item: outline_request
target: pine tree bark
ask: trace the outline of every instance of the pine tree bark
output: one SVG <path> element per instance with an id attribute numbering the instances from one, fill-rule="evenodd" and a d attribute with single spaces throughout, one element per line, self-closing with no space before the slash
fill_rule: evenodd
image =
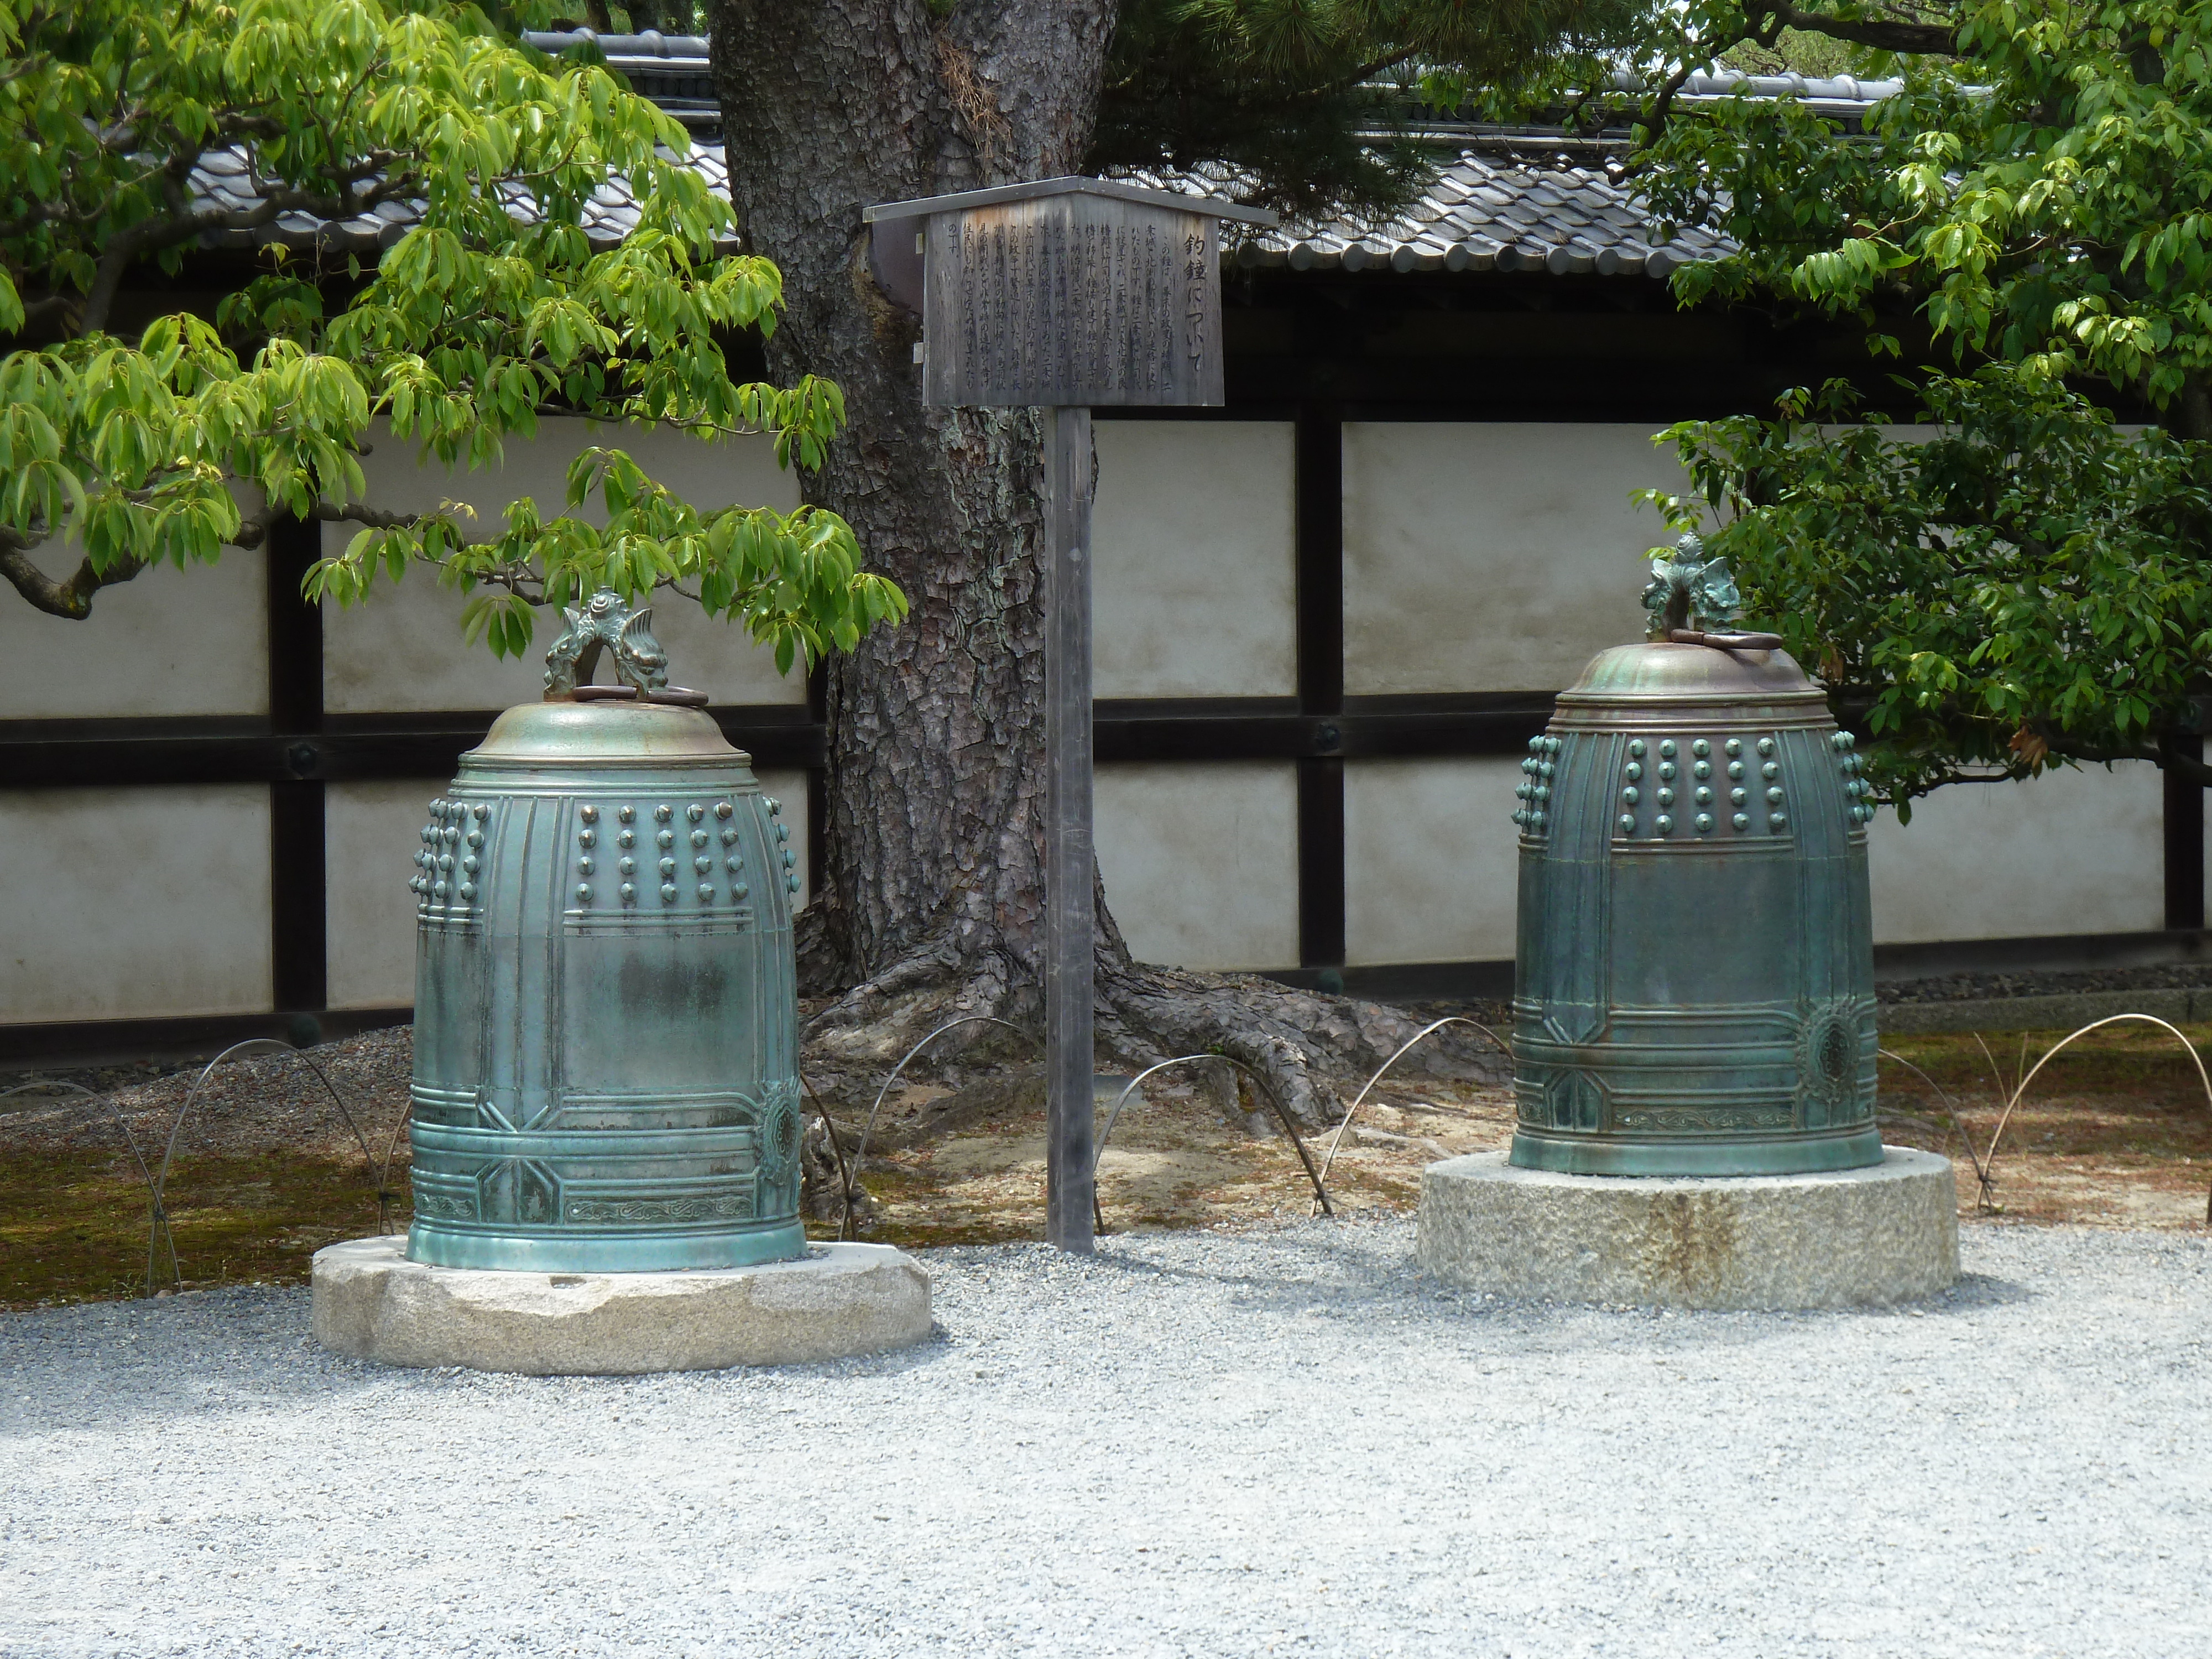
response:
<path id="1" fill-rule="evenodd" d="M 849 521 L 872 566 L 899 582 L 913 605 L 906 623 L 828 662 L 827 858 L 800 928 L 802 985 L 842 996 L 809 1030 L 810 1067 L 880 1068 L 936 1024 L 968 1012 L 1039 1024 L 1045 782 L 1041 603 L 1042 464 L 1036 411 L 926 409 L 914 360 L 920 319 L 890 300 L 870 276 L 865 205 L 1080 172 L 1095 122 L 1116 0 L 961 0 L 940 17 L 922 0 L 714 0 L 711 37 L 732 194 L 749 245 L 781 269 L 787 308 L 767 349 L 772 375 L 823 374 L 842 387 L 850 425 L 804 494 Z M 1316 1065 L 1370 1063 L 1415 1029 L 1394 1012 L 1261 981 L 1152 969 L 1132 962 L 1100 895 L 1099 1042 L 1131 1060 L 1218 1047 L 1267 1073 L 1293 1112 L 1310 1121 L 1327 1117 L 1336 1099 Z"/>

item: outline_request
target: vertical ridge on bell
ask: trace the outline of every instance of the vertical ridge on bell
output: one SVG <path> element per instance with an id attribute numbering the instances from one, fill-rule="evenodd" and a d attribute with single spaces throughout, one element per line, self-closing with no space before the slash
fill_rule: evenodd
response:
<path id="1" fill-rule="evenodd" d="M 1586 1042 L 1604 1025 L 1607 963 L 1604 944 L 1607 923 L 1607 896 L 1612 852 L 1610 825 L 1596 813 L 1569 811 L 1565 805 L 1607 787 L 1625 761 L 1620 739 L 1609 734 L 1547 732 L 1559 808 L 1540 854 L 1546 864 L 1546 895 L 1557 929 L 1547 938 L 1553 967 L 1547 988 L 1549 1019 L 1569 1042 Z"/>

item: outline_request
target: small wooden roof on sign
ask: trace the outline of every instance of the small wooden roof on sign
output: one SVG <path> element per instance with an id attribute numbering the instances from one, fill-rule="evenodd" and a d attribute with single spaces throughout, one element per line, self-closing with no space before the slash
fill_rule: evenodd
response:
<path id="1" fill-rule="evenodd" d="M 927 216 L 944 212 L 1069 193 L 1089 194 L 1268 227 L 1277 226 L 1280 219 L 1273 210 L 1242 205 L 1214 198 L 1149 188 L 1114 180 L 1071 175 L 1053 179 L 868 206 L 863 210 L 863 222 L 870 222 Z"/>
<path id="2" fill-rule="evenodd" d="M 871 264 L 877 280 L 895 300 L 918 312 L 922 307 L 921 261 L 905 222 L 921 222 L 945 213 L 1071 194 L 1088 195 L 1187 214 L 1197 214 L 1263 228 L 1277 227 L 1280 219 L 1273 210 L 1242 205 L 1212 197 L 1152 188 L 1114 180 L 1071 175 L 1036 181 L 866 206 L 862 212 L 863 222 L 878 227 L 872 238 Z"/>

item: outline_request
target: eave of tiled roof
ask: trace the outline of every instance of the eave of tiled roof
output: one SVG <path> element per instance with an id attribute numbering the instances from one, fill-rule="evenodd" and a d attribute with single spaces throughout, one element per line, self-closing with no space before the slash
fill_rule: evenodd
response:
<path id="1" fill-rule="evenodd" d="M 361 216 L 331 221 L 302 212 L 287 212 L 263 228 L 204 232 L 201 245 L 216 248 L 248 248 L 273 243 L 296 251 L 373 255 L 396 244 L 419 216 L 419 203 L 387 202 Z M 244 155 L 234 149 L 207 153 L 191 176 L 195 207 L 219 206 L 250 212 L 258 199 L 252 187 Z M 594 248 L 615 247 L 637 228 L 639 210 L 628 180 L 617 175 L 599 188 L 586 206 L 581 226 Z M 727 199 L 728 191 L 723 148 L 719 143 L 693 143 L 689 160 L 715 193 Z M 509 193 L 520 217 L 529 214 L 527 198 L 518 191 Z M 732 237 L 718 242 L 717 252 L 737 252 L 739 244 Z"/>
<path id="2" fill-rule="evenodd" d="M 1235 241 L 1232 257 L 1243 266 L 1364 272 L 1517 272 L 1663 278 L 1681 264 L 1723 257 L 1734 250 L 1727 238 L 1695 227 L 1662 240 L 1632 189 L 1606 165 L 1620 137 L 1566 135 L 1539 130 L 1446 125 L 1422 137 L 1451 155 L 1419 199 L 1387 224 L 1341 218 L 1317 225 L 1290 226 Z M 696 130 L 720 125 L 703 37 L 594 34 L 580 32 L 526 35 L 539 49 L 557 52 L 587 39 L 640 89 Z M 395 243 L 416 217 L 413 205 L 391 202 L 360 216 L 333 222 L 291 212 L 263 229 L 211 233 L 202 240 L 209 246 L 244 247 L 274 242 L 295 249 L 373 254 Z M 1855 125 L 1875 100 L 1898 91 L 1900 82 L 1697 73 L 1677 95 L 1692 105 L 1737 96 L 1797 99 L 1843 124 Z M 593 246 L 612 246 L 635 229 L 640 215 L 627 181 L 616 177 L 594 194 L 583 226 Z M 194 194 L 204 203 L 250 210 L 256 200 L 240 155 L 216 152 L 194 173 Z M 1188 194 L 1234 194 L 1235 179 L 1216 168 L 1182 173 L 1129 173 L 1131 181 Z M 728 196 L 724 148 L 702 134 L 693 143 L 690 159 L 718 195 Z"/>
<path id="3" fill-rule="evenodd" d="M 1655 238 L 1650 219 L 1630 188 L 1585 158 L 1555 154 L 1504 155 L 1467 149 L 1442 167 L 1422 196 L 1395 219 L 1379 224 L 1346 217 L 1311 227 L 1288 226 L 1242 240 L 1232 256 L 1245 267 L 1385 272 L 1486 271 L 1664 277 L 1680 264 L 1723 257 L 1735 249 L 1729 239 L 1694 227 L 1668 239 Z M 1158 187 L 1202 195 L 1230 183 L 1200 173 L 1182 175 L 1140 173 L 1132 177 Z"/>
<path id="4" fill-rule="evenodd" d="M 635 90 L 647 96 L 690 127 L 719 129 L 722 115 L 712 82 L 708 40 L 698 36 L 670 36 L 651 30 L 631 35 L 599 34 L 585 28 L 573 33 L 528 32 L 521 38 L 540 50 L 556 54 L 584 41 L 595 42 L 609 66 L 623 73 Z"/>
<path id="5" fill-rule="evenodd" d="M 1800 75 L 1757 76 L 1727 70 L 1693 72 L 1677 92 L 1676 101 L 1694 106 L 1726 98 L 1789 99 L 1802 103 L 1829 118 L 1856 121 L 1874 104 L 1900 92 L 1905 84 L 1901 78 L 1809 77 Z M 1641 82 L 1628 74 L 1615 75 L 1613 90 L 1632 94 L 1641 89 Z"/>

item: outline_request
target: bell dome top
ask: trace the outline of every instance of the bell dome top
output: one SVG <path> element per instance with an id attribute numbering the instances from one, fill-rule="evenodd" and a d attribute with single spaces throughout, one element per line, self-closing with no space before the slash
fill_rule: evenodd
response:
<path id="1" fill-rule="evenodd" d="M 715 720 L 699 708 L 635 699 L 605 698 L 574 702 L 541 702 L 518 705 L 500 714 L 482 744 L 467 755 L 471 762 L 532 766 L 578 763 L 649 766 L 703 762 L 744 762 L 749 758 L 728 742 Z"/>
<path id="2" fill-rule="evenodd" d="M 1559 696 L 1559 703 L 1612 703 L 1625 700 L 1685 700 L 1703 702 L 1749 701 L 1805 700 L 1825 704 L 1825 698 L 1787 651 L 1778 648 L 1733 648 L 1717 644 L 1666 641 L 1633 644 L 1607 648 L 1590 661 L 1573 686 Z"/>

